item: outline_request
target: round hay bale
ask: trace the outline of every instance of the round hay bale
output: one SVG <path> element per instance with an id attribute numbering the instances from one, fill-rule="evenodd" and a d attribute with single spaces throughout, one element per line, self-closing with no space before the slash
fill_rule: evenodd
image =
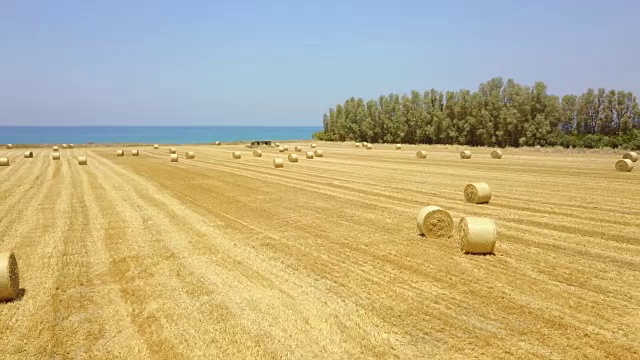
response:
<path id="1" fill-rule="evenodd" d="M 417 225 L 419 232 L 429 238 L 446 238 L 452 235 L 454 225 L 453 220 L 450 214 L 445 210 L 437 206 L 428 206 L 421 209 L 417 217 Z"/>
<path id="2" fill-rule="evenodd" d="M 69 149 L 73 149 L 74 148 L 74 144 L 69 144 L 68 147 Z"/>
<path id="3" fill-rule="evenodd" d="M 0 166 L 9 166 L 10 164 L 9 158 L 0 158 Z"/>
<path id="4" fill-rule="evenodd" d="M 419 151 L 417 151 L 416 154 L 416 158 L 418 158 L 425 159 L 427 156 L 427 152 L 423 150 Z"/>
<path id="5" fill-rule="evenodd" d="M 315 150 L 314 153 L 315 157 L 323 157 L 323 150 Z"/>
<path id="6" fill-rule="evenodd" d="M 58 150 L 59 152 L 59 147 L 57 146 L 53 146 L 53 151 L 57 152 Z"/>
<path id="7" fill-rule="evenodd" d="M 253 156 L 256 157 L 262 157 L 262 152 L 261 150 L 257 150 L 257 149 L 253 151 Z"/>
<path id="8" fill-rule="evenodd" d="M 276 158 L 273 160 L 273 164 L 275 168 L 283 168 L 284 164 L 284 162 L 283 158 Z"/>
<path id="9" fill-rule="evenodd" d="M 316 148 L 318 146 L 314 143 L 313 143 L 309 146 L 312 148 Z"/>
<path id="10" fill-rule="evenodd" d="M 355 143 L 355 147 L 361 147 L 361 143 L 357 142 Z"/>
<path id="11" fill-rule="evenodd" d="M 135 149 L 133 150 L 131 150 L 131 155 L 134 156 L 139 156 L 139 150 Z"/>
<path id="12" fill-rule="evenodd" d="M 159 144 L 154 144 L 153 147 L 155 149 L 159 149 Z"/>
<path id="13" fill-rule="evenodd" d="M 460 152 L 460 158 L 463 159 L 470 159 L 471 157 L 471 152 L 469 150 L 465 150 L 465 151 Z"/>
<path id="14" fill-rule="evenodd" d="M 192 151 L 188 151 L 187 153 L 186 151 L 185 157 L 188 159 L 195 159 L 195 153 Z"/>
<path id="15" fill-rule="evenodd" d="M 285 148 L 284 146 L 280 146 L 278 149 L 279 152 L 285 152 Z"/>
<path id="16" fill-rule="evenodd" d="M 370 144 L 367 142 L 362 142 L 362 146 L 365 147 Z"/>
<path id="17" fill-rule="evenodd" d="M 371 144 L 367 144 L 366 147 L 367 150 L 371 150 L 372 149 L 372 145 Z"/>
<path id="18" fill-rule="evenodd" d="M 240 153 L 242 152 L 234 151 L 232 154 L 232 158 L 235 159 L 241 159 L 242 154 Z"/>
<path id="19" fill-rule="evenodd" d="M 19 273 L 17 261 L 13 252 L 4 252 L 0 254 L 0 301 L 9 301 L 13 300 L 18 296 L 19 288 Z"/>
<path id="20" fill-rule="evenodd" d="M 216 141 L 215 144 L 216 145 L 218 146 L 222 144 L 221 143 L 220 141 Z"/>
<path id="21" fill-rule="evenodd" d="M 492 159 L 501 159 L 502 157 L 502 151 L 500 150 L 493 150 L 490 155 Z"/>
<path id="22" fill-rule="evenodd" d="M 632 171 L 634 167 L 634 163 L 631 160 L 627 159 L 621 159 L 616 162 L 615 165 L 616 170 L 624 172 L 628 172 Z"/>
<path id="23" fill-rule="evenodd" d="M 172 146 L 169 150 L 170 154 L 177 154 L 177 149 L 173 147 Z"/>
<path id="24" fill-rule="evenodd" d="M 124 155 L 124 150 L 117 150 L 116 154 L 118 158 L 119 157 L 123 157 Z"/>
<path id="25" fill-rule="evenodd" d="M 467 184 L 464 189 L 464 197 L 466 202 L 476 204 L 488 203 L 491 198 L 491 191 L 489 185 L 483 182 Z"/>
<path id="26" fill-rule="evenodd" d="M 497 228 L 495 222 L 490 219 L 479 217 L 462 217 L 458 225 L 458 240 L 460 249 L 463 253 L 476 254 L 490 254 L 494 251 L 497 235 Z"/>
<path id="27" fill-rule="evenodd" d="M 52 159 L 55 160 L 60 160 L 60 153 L 54 152 L 52 155 Z"/>
<path id="28" fill-rule="evenodd" d="M 289 146 L 283 146 L 285 151 L 289 151 Z"/>
<path id="29" fill-rule="evenodd" d="M 7 144 L 6 147 L 6 149 L 12 149 L 13 147 L 13 145 L 11 144 Z"/>
<path id="30" fill-rule="evenodd" d="M 170 162 L 178 162 L 178 154 L 170 154 Z"/>
<path id="31" fill-rule="evenodd" d="M 298 162 L 299 160 L 299 158 L 297 154 L 289 154 L 288 157 L 288 161 L 291 162 Z"/>
<path id="32" fill-rule="evenodd" d="M 639 157 L 638 153 L 634 152 L 628 152 L 623 155 L 623 159 L 627 159 L 632 161 L 633 162 L 637 162 L 639 158 Z"/>
<path id="33" fill-rule="evenodd" d="M 33 152 L 29 151 L 28 151 L 24 153 L 24 158 L 33 158 L 34 154 L 33 156 Z"/>
<path id="34" fill-rule="evenodd" d="M 402 145 L 400 144 L 396 144 L 395 147 L 395 149 L 400 150 L 402 147 Z"/>
<path id="35" fill-rule="evenodd" d="M 295 146 L 294 149 L 296 152 L 301 152 L 302 150 L 303 149 L 299 146 Z"/>
<path id="36" fill-rule="evenodd" d="M 310 151 L 306 152 L 306 159 L 314 159 L 314 153 L 313 151 Z"/>
<path id="37" fill-rule="evenodd" d="M 87 165 L 88 162 L 87 157 L 83 156 L 79 156 L 81 157 L 78 157 L 78 164 L 81 165 Z"/>
<path id="38" fill-rule="evenodd" d="M 68 145 L 66 144 L 62 144 L 62 148 L 65 149 L 67 149 Z"/>
<path id="39" fill-rule="evenodd" d="M 280 147 L 280 143 L 278 142 L 276 142 L 274 143 L 275 147 Z"/>

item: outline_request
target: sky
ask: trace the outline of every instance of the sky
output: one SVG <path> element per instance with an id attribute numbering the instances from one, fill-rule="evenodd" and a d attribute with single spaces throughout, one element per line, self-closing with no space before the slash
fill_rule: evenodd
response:
<path id="1" fill-rule="evenodd" d="M 122 0 L 70 1 L 0 0 L 0 125 L 321 125 L 322 114 L 351 96 L 371 99 L 383 94 L 435 90 L 477 89 L 479 84 L 497 76 L 530 85 L 543 80 L 552 94 L 583 93 L 588 87 L 630 91 L 640 95 L 639 2 L 615 0 L 463 1 L 347 1 L 329 0 L 310 2 L 288 0 L 264 1 L 168 1 Z"/>

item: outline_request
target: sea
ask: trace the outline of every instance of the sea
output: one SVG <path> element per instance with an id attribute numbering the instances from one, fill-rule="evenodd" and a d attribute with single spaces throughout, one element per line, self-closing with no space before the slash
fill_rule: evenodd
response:
<path id="1" fill-rule="evenodd" d="M 28 126 L 0 126 L 0 144 L 55 144 L 66 143 L 79 144 L 130 143 L 200 144 L 202 143 L 251 141 L 256 140 L 306 140 L 311 139 L 313 133 L 322 130 L 322 126 L 184 126 L 180 127 L 168 126 L 64 126 L 49 127 Z"/>

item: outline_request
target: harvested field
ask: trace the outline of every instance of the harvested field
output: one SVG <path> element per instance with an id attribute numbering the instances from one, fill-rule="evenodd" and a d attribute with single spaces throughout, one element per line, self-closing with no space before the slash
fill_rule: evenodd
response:
<path id="1" fill-rule="evenodd" d="M 375 145 L 375 151 L 362 151 L 351 144 L 316 143 L 328 156 L 320 161 L 306 159 L 276 170 L 272 159 L 282 156 L 277 148 L 263 149 L 263 157 L 231 158 L 231 151 L 246 151 L 242 145 L 176 146 L 178 152 L 196 151 L 197 159 L 170 164 L 166 152 L 141 147 L 139 158 L 113 156 L 113 147 L 67 149 L 59 161 L 51 161 L 51 149 L 0 149 L 0 157 L 10 158 L 11 166 L 0 168 L 0 252 L 14 251 L 19 265 L 21 292 L 17 301 L 0 304 L 0 347 L 5 358 L 249 359 L 312 359 L 557 358 L 629 359 L 640 358 L 640 221 L 639 171 L 619 172 L 612 165 L 622 155 L 549 153 L 511 149 L 500 162 L 483 155 L 460 161 L 461 147 Z M 416 213 L 429 204 L 448 210 L 456 223 L 463 215 L 494 219 L 499 231 L 494 255 L 464 255 L 456 238 L 426 239 L 416 230 Z M 463 191 L 466 183 L 485 182 L 491 185 L 492 201 L 481 206 L 464 202 Z M 78 156 L 90 157 L 90 166 L 78 166 Z M 416 159 L 416 150 L 428 150 L 428 159 Z M 34 159 L 23 159 L 24 151 L 34 151 Z"/>

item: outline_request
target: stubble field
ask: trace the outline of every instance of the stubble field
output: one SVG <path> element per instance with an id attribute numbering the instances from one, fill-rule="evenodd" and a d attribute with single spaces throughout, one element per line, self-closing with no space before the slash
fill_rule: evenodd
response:
<path id="1" fill-rule="evenodd" d="M 61 161 L 52 161 L 50 149 L 34 149 L 34 159 L 21 158 L 26 149 L 0 150 L 0 157 L 11 157 L 11 167 L 0 167 L 0 252 L 13 250 L 18 258 L 23 295 L 16 301 L 0 304 L 0 350 L 2 358 L 243 359 L 304 359 L 557 358 L 630 359 L 640 357 L 640 171 L 617 173 L 613 166 L 619 155 L 547 153 L 519 150 L 506 151 L 500 160 L 490 159 L 488 150 L 474 150 L 471 160 L 460 160 L 458 148 L 426 147 L 428 159 L 415 159 L 416 146 L 355 148 L 349 144 L 318 144 L 326 156 L 273 169 L 272 159 L 283 155 L 267 147 L 259 159 L 241 145 L 205 146 L 178 146 L 179 163 L 170 163 L 168 148 L 138 147 L 141 156 L 115 157 L 116 147 L 60 149 Z M 499 229 L 495 255 L 479 256 L 461 254 L 455 238 L 434 240 L 417 235 L 416 214 L 425 205 L 437 205 L 450 211 L 455 220 L 471 214 L 495 219 Z M 462 191 L 468 182 L 487 181 L 494 195 L 489 205 L 465 204 Z M 78 166 L 77 156 L 87 155 L 88 166 Z M 243 151 L 242 160 L 231 159 L 233 150 Z M 194 161 L 183 158 L 188 150 L 196 151 Z"/>

